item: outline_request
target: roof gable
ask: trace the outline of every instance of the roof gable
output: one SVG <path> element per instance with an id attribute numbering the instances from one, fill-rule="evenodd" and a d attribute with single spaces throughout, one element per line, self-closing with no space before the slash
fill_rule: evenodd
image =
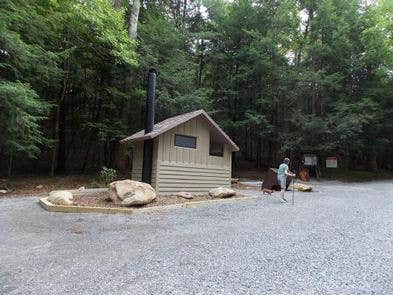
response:
<path id="1" fill-rule="evenodd" d="M 149 133 L 145 134 L 144 130 L 140 130 L 140 131 L 128 137 L 121 140 L 122 143 L 140 141 L 154 138 L 192 119 L 200 116 L 204 118 L 208 123 L 210 128 L 215 129 L 225 142 L 227 144 L 231 147 L 233 151 L 238 151 L 239 149 L 238 147 L 222 129 L 218 125 L 204 110 L 199 110 L 187 113 L 172 117 L 164 120 L 154 125 L 153 131 Z"/>

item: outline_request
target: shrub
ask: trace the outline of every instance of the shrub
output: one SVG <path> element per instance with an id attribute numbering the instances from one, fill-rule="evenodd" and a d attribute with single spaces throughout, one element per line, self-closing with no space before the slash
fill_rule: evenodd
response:
<path id="1" fill-rule="evenodd" d="M 117 171 L 114 169 L 103 166 L 100 172 L 100 177 L 103 182 L 107 185 L 114 180 L 117 176 Z"/>

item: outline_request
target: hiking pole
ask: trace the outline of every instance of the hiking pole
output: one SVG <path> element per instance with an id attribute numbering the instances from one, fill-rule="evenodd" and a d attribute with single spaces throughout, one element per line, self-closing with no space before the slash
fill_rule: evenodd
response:
<path id="1" fill-rule="evenodd" d="M 295 201 L 294 197 L 295 193 L 295 185 L 296 175 L 293 179 L 292 184 L 292 205 L 294 205 Z"/>

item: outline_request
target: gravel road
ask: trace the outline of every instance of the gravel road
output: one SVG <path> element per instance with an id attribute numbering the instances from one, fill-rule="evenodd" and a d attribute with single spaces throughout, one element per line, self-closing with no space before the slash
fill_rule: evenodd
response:
<path id="1" fill-rule="evenodd" d="M 135 214 L 131 216 L 96 214 L 66 214 L 45 212 L 37 203 L 37 198 L 32 197 L 7 199 L 0 199 L 0 294 L 352 294 L 393 294 L 393 181 L 356 184 L 344 184 L 336 182 L 322 182 L 315 185 L 316 193 L 296 193 L 296 206 L 280 203 L 276 197 L 264 197 L 257 200 L 206 205 L 195 208 L 186 208 L 156 213 Z"/>

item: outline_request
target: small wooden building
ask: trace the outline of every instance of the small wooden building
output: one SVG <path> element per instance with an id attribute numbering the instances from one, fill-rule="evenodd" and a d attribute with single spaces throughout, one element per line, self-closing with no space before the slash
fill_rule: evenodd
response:
<path id="1" fill-rule="evenodd" d="M 153 131 L 147 134 L 142 130 L 122 140 L 122 142 L 131 143 L 133 147 L 132 179 L 141 181 L 142 175 L 143 151 L 144 140 L 153 139 L 153 156 L 151 176 L 151 183 L 158 193 L 167 194 L 183 191 L 195 193 L 205 193 L 213 187 L 230 187 L 231 177 L 231 166 L 232 152 L 240 149 L 203 109 L 196 111 L 172 117 L 154 125 Z"/>

